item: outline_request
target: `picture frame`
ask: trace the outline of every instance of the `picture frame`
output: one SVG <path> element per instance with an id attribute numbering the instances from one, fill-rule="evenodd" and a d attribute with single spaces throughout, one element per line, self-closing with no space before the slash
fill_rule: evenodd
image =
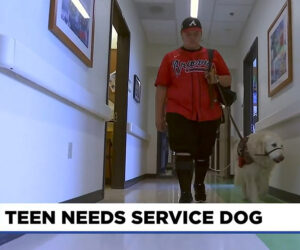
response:
<path id="1" fill-rule="evenodd" d="M 49 30 L 63 42 L 85 65 L 89 67 L 93 67 L 94 40 L 95 20 L 94 12 L 95 6 L 95 0 L 51 0 L 50 8 L 49 21 Z"/>
<path id="2" fill-rule="evenodd" d="M 292 47 L 292 33 L 291 10 L 291 0 L 287 0 L 274 21 L 268 30 L 268 96 L 271 97 L 276 94 L 286 86 L 292 82 L 293 78 L 293 70 Z"/>
<path id="3" fill-rule="evenodd" d="M 141 83 L 139 77 L 136 75 L 134 75 L 134 85 L 133 96 L 134 100 L 138 103 L 140 103 L 141 99 Z"/>

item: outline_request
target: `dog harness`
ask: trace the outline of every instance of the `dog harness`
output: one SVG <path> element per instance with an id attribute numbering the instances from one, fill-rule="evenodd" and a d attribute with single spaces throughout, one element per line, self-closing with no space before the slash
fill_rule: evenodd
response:
<path id="1" fill-rule="evenodd" d="M 250 155 L 248 151 L 247 145 L 248 139 L 248 137 L 245 137 L 241 139 L 238 145 L 237 151 L 239 158 L 239 167 L 241 168 L 246 164 L 250 164 L 254 162 L 253 158 Z M 268 156 L 273 152 L 277 150 L 282 150 L 282 147 L 277 147 L 275 148 L 269 152 L 265 152 L 264 154 L 255 154 L 255 156 Z"/>
<path id="2" fill-rule="evenodd" d="M 247 145 L 248 139 L 248 137 L 245 137 L 241 139 L 238 145 L 237 151 L 239 158 L 239 167 L 242 168 L 245 164 L 249 164 L 253 163 L 253 159 L 250 155 L 248 151 Z"/>

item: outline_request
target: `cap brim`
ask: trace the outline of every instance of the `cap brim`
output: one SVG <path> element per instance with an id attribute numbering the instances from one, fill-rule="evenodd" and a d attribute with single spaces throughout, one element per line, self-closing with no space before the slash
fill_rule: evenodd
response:
<path id="1" fill-rule="evenodd" d="M 182 29 L 182 32 L 191 31 L 202 31 L 202 28 L 198 27 L 190 27 L 188 28 Z"/>

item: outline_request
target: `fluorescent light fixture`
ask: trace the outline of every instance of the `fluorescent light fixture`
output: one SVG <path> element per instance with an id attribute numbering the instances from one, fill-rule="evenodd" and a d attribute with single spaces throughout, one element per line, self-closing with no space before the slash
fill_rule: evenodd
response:
<path id="1" fill-rule="evenodd" d="M 199 0 L 191 0 L 191 9 L 190 13 L 191 17 L 197 18 L 198 16 Z"/>
<path id="2" fill-rule="evenodd" d="M 80 1 L 81 0 L 72 0 L 72 2 L 81 14 L 85 19 L 89 19 L 90 17 L 87 12 L 86 10 Z"/>

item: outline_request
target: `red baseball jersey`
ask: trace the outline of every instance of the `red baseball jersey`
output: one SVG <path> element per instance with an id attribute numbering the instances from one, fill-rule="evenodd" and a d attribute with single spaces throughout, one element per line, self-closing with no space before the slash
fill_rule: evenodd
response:
<path id="1" fill-rule="evenodd" d="M 182 115 L 190 120 L 201 121 L 215 120 L 220 118 L 222 115 L 222 110 L 218 101 L 211 106 L 208 83 L 205 77 L 205 72 L 207 72 L 209 63 L 207 49 L 202 47 L 198 50 L 194 51 L 187 50 L 183 47 L 170 52 L 165 55 L 160 66 L 155 84 L 155 86 L 161 85 L 167 87 L 167 95 L 166 112 L 177 113 Z M 213 66 L 215 67 L 217 75 L 230 75 L 229 69 L 223 59 L 219 52 L 215 49 L 213 61 Z M 213 84 L 213 89 L 215 97 L 219 95 L 215 86 Z"/>

